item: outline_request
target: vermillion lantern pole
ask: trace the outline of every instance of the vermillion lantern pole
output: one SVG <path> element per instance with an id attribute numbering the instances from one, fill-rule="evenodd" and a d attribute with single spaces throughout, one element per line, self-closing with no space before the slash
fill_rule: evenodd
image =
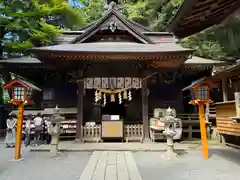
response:
<path id="1" fill-rule="evenodd" d="M 202 155 L 204 159 L 208 159 L 209 158 L 208 145 L 207 137 L 206 126 L 205 118 L 204 113 L 204 102 L 199 102 L 198 104 L 199 108 L 199 112 L 200 124 L 201 137 L 202 151 L 203 154 Z"/>
<path id="2" fill-rule="evenodd" d="M 14 156 L 14 160 L 19 160 L 21 157 L 21 149 L 22 133 L 23 118 L 24 106 L 24 101 L 20 101 L 16 104 L 18 104 L 18 114 L 17 127 L 16 138 L 15 151 Z"/>

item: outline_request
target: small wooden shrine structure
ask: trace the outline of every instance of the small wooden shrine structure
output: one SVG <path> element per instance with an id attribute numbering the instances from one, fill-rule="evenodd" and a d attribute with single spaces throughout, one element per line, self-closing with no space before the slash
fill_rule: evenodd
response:
<path id="1" fill-rule="evenodd" d="M 149 138 L 149 113 L 152 113 L 155 108 L 166 108 L 170 107 L 176 109 L 177 113 L 190 112 L 188 106 L 188 99 L 183 99 L 183 97 L 181 89 L 187 85 L 192 81 L 202 76 L 210 75 L 213 64 L 223 63 L 221 62 L 214 62 L 200 58 L 192 57 L 193 50 L 184 48 L 179 45 L 173 34 L 166 32 L 153 32 L 137 23 L 125 18 L 121 13 L 117 1 L 108 2 L 108 8 L 103 14 L 102 18 L 97 21 L 78 31 L 65 31 L 62 36 L 55 38 L 56 45 L 43 47 L 37 47 L 29 50 L 33 57 L 26 57 L 1 61 L 5 70 L 14 72 L 34 81 L 43 91 L 42 93 L 34 96 L 35 108 L 43 109 L 52 108 L 57 105 L 61 108 L 65 108 L 72 109 L 68 113 L 73 115 L 72 119 L 77 119 L 77 138 L 81 138 L 82 134 L 82 130 L 81 126 L 89 122 L 101 123 L 102 115 L 106 114 L 119 115 L 124 120 L 124 124 L 143 124 L 144 138 Z"/>
<path id="2" fill-rule="evenodd" d="M 217 89 L 213 89 L 213 93 L 211 98 L 214 102 L 216 110 L 216 119 L 217 131 L 219 134 L 220 141 L 223 143 L 228 143 L 240 145 L 240 117 L 239 119 L 240 113 L 239 109 L 240 107 L 240 101 L 239 103 L 240 97 L 240 83 L 239 79 L 240 75 L 240 64 L 238 64 L 228 67 L 220 71 L 216 72 L 211 76 L 207 77 L 204 81 L 209 82 L 216 84 L 218 88 Z"/>

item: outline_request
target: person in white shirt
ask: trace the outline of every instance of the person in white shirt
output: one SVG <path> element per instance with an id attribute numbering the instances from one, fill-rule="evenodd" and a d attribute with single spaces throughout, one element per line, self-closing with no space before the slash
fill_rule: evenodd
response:
<path id="1" fill-rule="evenodd" d="M 41 116 L 41 113 L 37 113 L 37 115 L 34 119 L 33 121 L 34 123 L 35 128 L 34 139 L 34 144 L 36 145 L 40 145 L 40 136 L 42 131 L 43 119 Z"/>
<path id="2" fill-rule="evenodd" d="M 30 144 L 31 140 L 31 128 L 32 118 L 32 114 L 28 114 L 27 119 L 25 125 L 25 136 L 26 134 L 25 138 L 25 142 L 24 142 L 26 147 Z"/>
<path id="3" fill-rule="evenodd" d="M 51 122 L 49 117 L 45 117 L 44 120 L 45 126 L 47 131 L 46 132 L 45 139 L 47 144 L 50 144 L 51 142 L 51 136 L 49 132 L 49 127 L 50 129 Z"/>

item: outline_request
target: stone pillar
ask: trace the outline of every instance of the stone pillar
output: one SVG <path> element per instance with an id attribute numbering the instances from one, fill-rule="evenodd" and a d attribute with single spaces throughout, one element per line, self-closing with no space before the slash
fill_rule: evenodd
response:
<path id="1" fill-rule="evenodd" d="M 225 79 L 222 79 L 222 86 L 223 100 L 224 102 L 228 101 L 227 89 L 227 85 L 228 81 L 227 83 L 227 78 L 223 78 Z"/>
<path id="2" fill-rule="evenodd" d="M 148 141 L 149 140 L 150 142 L 149 133 L 149 127 L 148 110 L 148 94 L 147 83 L 147 79 L 146 79 L 142 81 L 142 87 L 141 91 L 142 101 L 142 117 L 143 125 L 144 137 L 144 141 Z"/>
<path id="3" fill-rule="evenodd" d="M 84 89 L 84 81 L 85 80 L 81 79 L 77 81 L 77 88 L 78 86 L 77 95 L 77 117 L 76 134 L 76 140 L 80 142 L 82 141 L 82 134 L 81 129 L 82 131 L 81 127 L 83 123 L 83 105 Z"/>

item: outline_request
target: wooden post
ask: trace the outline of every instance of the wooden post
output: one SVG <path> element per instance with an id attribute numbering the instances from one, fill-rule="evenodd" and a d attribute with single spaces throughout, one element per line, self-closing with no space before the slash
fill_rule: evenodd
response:
<path id="1" fill-rule="evenodd" d="M 142 97 L 142 116 L 143 126 L 144 136 L 144 140 L 146 141 L 150 140 L 149 137 L 149 128 L 148 111 L 148 94 L 147 83 L 147 79 L 146 79 L 142 81 L 142 87 L 141 91 Z"/>
<path id="2" fill-rule="evenodd" d="M 14 156 L 14 160 L 20 160 L 21 158 L 21 150 L 22 134 L 22 130 L 23 118 L 24 106 L 24 102 L 22 101 L 18 103 L 18 114 L 17 127 L 16 138 L 15 151 Z"/>
<path id="3" fill-rule="evenodd" d="M 204 114 L 204 104 L 203 102 L 199 102 L 199 113 L 200 123 L 201 137 L 202 149 L 203 157 L 204 159 L 208 159 L 209 155 L 208 154 L 208 144 L 207 137 L 206 126 Z"/>
<path id="4" fill-rule="evenodd" d="M 82 134 L 81 130 L 82 131 L 81 127 L 83 123 L 83 105 L 84 89 L 84 83 L 83 79 L 81 79 L 77 81 L 77 85 L 78 89 L 77 94 L 77 116 L 76 133 L 76 140 L 80 142 L 82 142 Z"/>
<path id="5" fill-rule="evenodd" d="M 223 100 L 224 102 L 228 101 L 227 88 L 227 83 L 228 83 L 226 78 L 222 79 L 222 86 Z"/>

